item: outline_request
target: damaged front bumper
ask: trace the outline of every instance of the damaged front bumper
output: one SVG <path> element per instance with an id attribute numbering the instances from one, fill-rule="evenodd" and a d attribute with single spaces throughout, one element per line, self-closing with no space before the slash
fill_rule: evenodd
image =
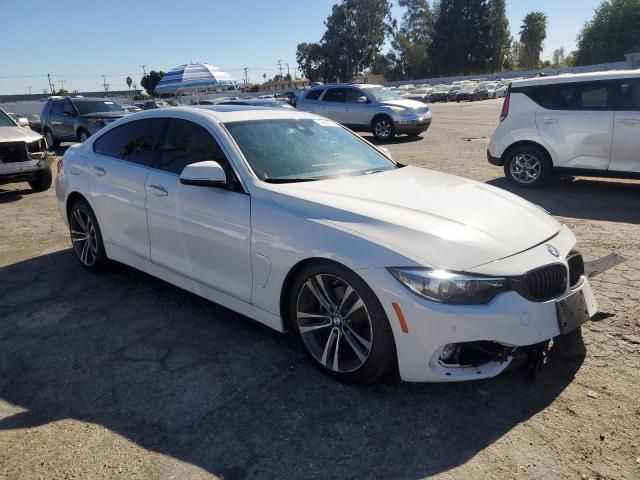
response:
<path id="1" fill-rule="evenodd" d="M 52 164 L 57 158 L 53 152 L 45 151 L 40 152 L 25 152 L 25 160 L 21 161 L 4 162 L 0 159 L 0 183 L 9 183 L 15 181 L 21 181 L 30 177 L 34 174 L 41 170 L 50 169 Z"/>

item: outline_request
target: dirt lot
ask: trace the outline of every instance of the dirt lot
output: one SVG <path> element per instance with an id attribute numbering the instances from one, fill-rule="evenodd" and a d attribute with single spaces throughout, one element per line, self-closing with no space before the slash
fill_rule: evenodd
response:
<path id="1" fill-rule="evenodd" d="M 309 364 L 291 339 L 161 281 L 123 266 L 101 277 L 84 272 L 70 252 L 68 238 L 56 210 L 54 190 L 33 195 L 20 184 L 0 188 L 0 479 L 124 478 L 391 478 L 414 479 L 431 476 L 449 479 L 640 478 L 640 182 L 578 179 L 560 182 L 535 192 L 517 191 L 572 227 L 588 260 L 615 251 L 629 260 L 592 281 L 602 312 L 582 329 L 584 340 L 556 350 L 548 366 L 531 382 L 521 369 L 488 381 L 452 385 L 386 384 L 368 387 L 345 386 L 323 377 Z M 486 164 L 485 150 L 499 113 L 499 100 L 470 104 L 434 104 L 434 125 L 421 141 L 399 140 L 389 147 L 396 159 L 472 178 L 508 189 L 500 169 Z"/>

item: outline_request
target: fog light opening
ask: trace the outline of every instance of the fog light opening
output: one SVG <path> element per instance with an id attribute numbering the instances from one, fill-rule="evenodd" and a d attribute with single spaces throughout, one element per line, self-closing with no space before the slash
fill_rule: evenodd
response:
<path id="1" fill-rule="evenodd" d="M 456 344 L 447 344 L 442 347 L 442 351 L 439 355 L 439 359 L 444 362 L 447 362 L 452 359 L 456 352 L 458 348 Z"/>

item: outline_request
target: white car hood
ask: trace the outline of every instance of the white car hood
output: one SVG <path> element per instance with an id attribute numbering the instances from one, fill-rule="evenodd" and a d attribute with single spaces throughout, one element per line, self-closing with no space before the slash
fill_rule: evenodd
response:
<path id="1" fill-rule="evenodd" d="M 2 126 L 0 129 L 0 142 L 17 142 L 19 141 L 30 142 L 38 140 L 43 137 L 39 134 L 30 129 L 22 127 L 14 126 Z"/>
<path id="2" fill-rule="evenodd" d="M 522 252 L 555 236 L 560 231 L 560 224 L 543 210 L 519 197 L 501 189 L 458 177 L 417 167 L 408 166 L 397 170 L 367 175 L 328 180 L 276 185 L 270 185 L 271 199 L 281 207 L 310 218 L 325 221 L 357 233 L 381 244 L 392 247 L 399 252 L 419 262 L 438 268 L 461 271 Z"/>
<path id="3" fill-rule="evenodd" d="M 380 102 L 384 105 L 393 106 L 397 106 L 405 108 L 414 109 L 425 109 L 425 104 L 415 100 L 407 99 L 399 99 L 397 100 L 390 100 Z"/>

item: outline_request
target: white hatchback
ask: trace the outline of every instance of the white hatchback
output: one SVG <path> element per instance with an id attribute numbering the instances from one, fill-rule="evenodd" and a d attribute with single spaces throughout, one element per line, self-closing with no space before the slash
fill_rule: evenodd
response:
<path id="1" fill-rule="evenodd" d="M 187 107 L 135 113 L 103 129 L 85 142 L 67 149 L 55 183 L 60 212 L 69 229 L 74 252 L 84 268 L 98 272 L 111 260 L 128 264 L 279 330 L 293 329 L 311 360 L 325 372 L 343 381 L 370 382 L 397 368 L 404 381 L 456 381 L 491 377 L 506 369 L 520 346 L 544 346 L 553 337 L 576 330 L 596 312 L 596 305 L 573 234 L 538 207 L 503 190 L 450 175 L 396 163 L 383 152 L 330 119 L 297 111 L 240 107 Z"/>
<path id="2" fill-rule="evenodd" d="M 543 183 L 556 173 L 590 176 L 640 178 L 640 70 L 544 77 L 513 82 L 506 95 L 501 115 L 501 122 L 492 135 L 487 155 L 490 163 L 504 167 L 505 175 L 513 184 L 524 187 L 534 187 Z"/>

